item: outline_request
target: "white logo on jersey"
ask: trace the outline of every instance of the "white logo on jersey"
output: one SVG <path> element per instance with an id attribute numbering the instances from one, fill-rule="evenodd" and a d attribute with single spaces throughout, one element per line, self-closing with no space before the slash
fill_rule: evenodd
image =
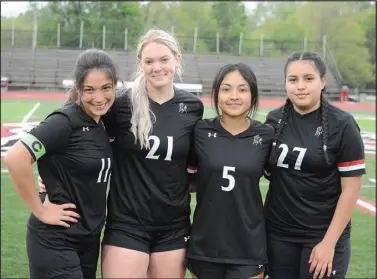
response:
<path id="1" fill-rule="evenodd" d="M 262 265 L 258 265 L 258 268 L 262 268 L 264 266 Z"/>
<path id="2" fill-rule="evenodd" d="M 254 145 L 258 145 L 258 144 L 262 145 L 262 138 L 258 135 L 254 136 L 253 146 Z"/>
<path id="3" fill-rule="evenodd" d="M 336 274 L 336 270 L 333 270 L 332 273 L 334 276 Z"/>
<path id="4" fill-rule="evenodd" d="M 115 141 L 115 137 L 109 137 L 109 141 L 110 143 Z"/>
<path id="5" fill-rule="evenodd" d="M 314 136 L 315 136 L 319 137 L 322 133 L 323 131 L 322 126 L 318 126 L 320 127 L 317 127 L 316 131 Z"/>
<path id="6" fill-rule="evenodd" d="M 184 103 L 180 103 L 179 106 L 179 112 L 182 113 L 187 113 L 187 107 Z"/>
<path id="7" fill-rule="evenodd" d="M 212 133 L 208 133 L 208 137 L 214 136 L 212 137 L 216 138 L 217 137 L 217 133 L 213 133 L 212 135 Z"/>
<path id="8" fill-rule="evenodd" d="M 187 242 L 190 238 L 190 236 L 186 236 L 188 237 L 184 237 L 184 241 Z"/>
<path id="9" fill-rule="evenodd" d="M 83 127 L 83 131 L 86 132 L 84 131 L 89 131 L 89 127 Z"/>

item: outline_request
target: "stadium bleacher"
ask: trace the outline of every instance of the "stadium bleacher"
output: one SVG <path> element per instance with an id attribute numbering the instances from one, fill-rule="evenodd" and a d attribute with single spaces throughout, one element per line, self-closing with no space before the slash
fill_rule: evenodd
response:
<path id="1" fill-rule="evenodd" d="M 202 93 L 202 85 L 200 84 L 196 84 L 178 83 L 174 83 L 174 87 L 175 86 L 178 88 L 185 90 L 194 94 L 198 96 Z M 127 89 L 132 87 L 133 83 L 134 82 L 127 81 L 129 82 L 124 82 L 118 81 L 117 86 L 117 88 L 125 88 Z M 74 85 L 74 81 L 71 79 L 67 80 L 63 80 L 62 82 L 62 86 L 66 89 L 68 89 L 70 88 Z"/>
<path id="2" fill-rule="evenodd" d="M 9 80 L 9 88 L 39 89 L 46 88 L 57 90 L 64 90 L 63 80 L 72 80 L 73 76 L 73 71 L 78 55 L 83 50 L 47 49 L 37 49 L 34 51 L 30 49 L 13 49 L 1 49 L 1 76 L 6 76 Z M 285 96 L 284 79 L 283 73 L 286 57 L 255 57 L 241 56 L 184 54 L 183 59 L 183 77 L 181 81 L 177 78 L 173 81 L 177 84 L 195 84 L 201 87 L 201 94 L 210 94 L 213 79 L 219 68 L 225 64 L 242 62 L 248 64 L 253 69 L 257 76 L 260 94 L 266 96 Z M 125 51 L 106 51 L 112 56 L 118 67 L 120 79 L 123 81 L 128 81 L 132 80 L 132 75 L 136 69 L 136 57 L 135 52 Z M 331 71 L 328 71 L 327 82 L 327 94 L 331 97 L 333 96 L 338 97 L 341 85 L 337 83 Z"/>

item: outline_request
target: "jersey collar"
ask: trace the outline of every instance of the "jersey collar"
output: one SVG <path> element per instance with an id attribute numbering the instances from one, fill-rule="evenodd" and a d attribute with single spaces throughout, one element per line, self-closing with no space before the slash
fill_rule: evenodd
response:
<path id="1" fill-rule="evenodd" d="M 233 135 L 225 129 L 223 127 L 221 124 L 220 120 L 220 116 L 217 116 L 214 120 L 214 128 L 222 135 L 226 137 L 237 138 L 250 137 L 252 134 L 252 122 L 253 120 L 249 118 L 250 122 L 250 126 L 244 131 L 236 135 Z"/>

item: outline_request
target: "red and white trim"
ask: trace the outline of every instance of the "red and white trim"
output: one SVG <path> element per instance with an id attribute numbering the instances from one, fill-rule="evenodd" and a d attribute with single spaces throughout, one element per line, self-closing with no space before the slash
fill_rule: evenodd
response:
<path id="1" fill-rule="evenodd" d="M 187 172 L 190 174 L 195 174 L 197 171 L 197 167 L 195 166 L 188 165 L 187 168 Z"/>
<path id="2" fill-rule="evenodd" d="M 347 162 L 338 163 L 338 170 L 341 172 L 353 171 L 354 170 L 365 169 L 365 160 L 363 159 L 359 160 L 358 160 Z"/>

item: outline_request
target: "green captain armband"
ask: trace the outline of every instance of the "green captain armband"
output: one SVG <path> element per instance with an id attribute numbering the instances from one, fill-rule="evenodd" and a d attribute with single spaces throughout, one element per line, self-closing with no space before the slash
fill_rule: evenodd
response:
<path id="1" fill-rule="evenodd" d="M 29 133 L 27 133 L 21 140 L 29 150 L 30 151 L 32 152 L 33 157 L 35 157 L 35 161 L 36 161 L 46 153 L 46 151 L 44 145 L 34 136 Z"/>

